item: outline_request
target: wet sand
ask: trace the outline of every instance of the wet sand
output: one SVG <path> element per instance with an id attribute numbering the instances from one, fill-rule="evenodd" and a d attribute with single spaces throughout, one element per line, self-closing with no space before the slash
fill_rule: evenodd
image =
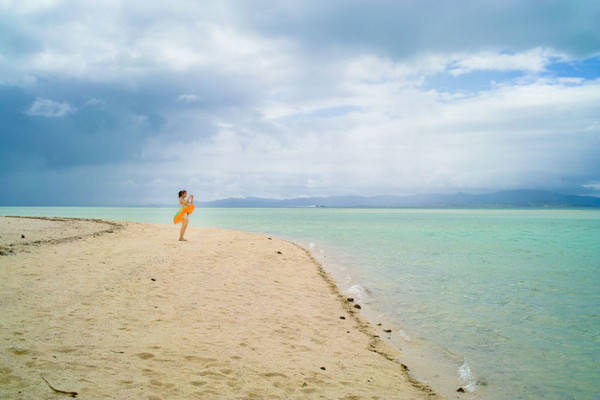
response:
<path id="1" fill-rule="evenodd" d="M 433 390 L 411 378 L 405 367 L 395 360 L 399 352 L 378 338 L 374 329 L 366 322 L 307 251 L 297 245 L 276 238 L 236 231 L 188 227 L 187 242 L 178 242 L 179 226 L 83 220 L 0 217 L 0 397 L 8 399 L 56 399 L 70 396 L 56 391 L 76 392 L 80 399 L 438 399 Z"/>

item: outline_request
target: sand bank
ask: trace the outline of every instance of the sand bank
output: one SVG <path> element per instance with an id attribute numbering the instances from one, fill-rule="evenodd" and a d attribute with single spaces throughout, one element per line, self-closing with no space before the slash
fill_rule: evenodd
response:
<path id="1" fill-rule="evenodd" d="M 53 399 L 67 397 L 49 388 L 78 393 L 79 399 L 317 399 L 430 399 L 439 397 L 428 388 L 412 379 L 396 358 L 398 352 L 377 338 L 374 332 L 339 292 L 309 253 L 293 243 L 269 237 L 235 231 L 190 227 L 187 234 L 188 242 L 177 242 L 179 226 L 77 220 L 0 217 L 0 368 L 0 397 L 10 399 Z"/>

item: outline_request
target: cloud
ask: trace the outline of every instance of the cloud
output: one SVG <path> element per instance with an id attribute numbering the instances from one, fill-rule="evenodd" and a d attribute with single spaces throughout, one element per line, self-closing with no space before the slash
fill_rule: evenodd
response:
<path id="1" fill-rule="evenodd" d="M 179 101 L 186 103 L 193 103 L 201 101 L 201 97 L 198 96 L 193 94 L 182 94 L 176 99 Z"/>
<path id="2" fill-rule="evenodd" d="M 599 130 L 590 130 L 597 120 L 596 110 L 600 102 L 600 82 L 578 82 L 540 79 L 525 85 L 518 82 L 475 95 L 447 101 L 443 94 L 411 89 L 407 94 L 376 82 L 369 87 L 356 86 L 354 97 L 363 108 L 325 118 L 312 114 L 279 114 L 267 119 L 257 115 L 253 121 L 229 119 L 211 139 L 190 140 L 183 149 L 179 144 L 158 140 L 145 147 L 145 158 L 153 159 L 159 156 L 177 161 L 163 171 L 185 179 L 201 174 L 203 179 L 218 181 L 236 195 L 242 196 L 260 193 L 275 197 L 282 193 L 313 194 L 377 193 L 431 190 L 441 191 L 530 187 L 558 189 L 565 186 L 565 180 L 586 180 L 599 174 L 600 165 L 595 156 L 600 149 Z M 186 165 L 185 171 L 180 171 L 180 165 Z"/>
<path id="3" fill-rule="evenodd" d="M 101 107 L 106 106 L 106 103 L 100 99 L 92 98 L 85 103 L 83 107 L 94 106 Z"/>
<path id="4" fill-rule="evenodd" d="M 332 0 L 325 3 L 317 0 L 308 0 L 303 2 L 262 3 L 262 7 L 243 2 L 236 4 L 243 11 L 235 14 L 245 27 L 271 35 L 297 38 L 305 50 L 310 53 L 323 52 L 341 53 L 346 50 L 390 55 L 395 58 L 409 58 L 422 52 L 439 53 L 449 53 L 478 52 L 491 49 L 500 50 L 522 51 L 538 47 L 553 48 L 577 58 L 584 58 L 597 54 L 600 41 L 596 21 L 600 15 L 600 7 L 593 2 L 543 1 L 494 0 L 478 3 L 466 0 L 443 2 L 432 0 L 410 0 L 398 2 L 372 2 L 367 6 L 361 1 Z"/>
<path id="5" fill-rule="evenodd" d="M 497 53 L 488 51 L 470 55 L 456 61 L 450 66 L 449 71 L 451 75 L 456 76 L 482 70 L 487 71 L 518 71 L 526 73 L 537 73 L 544 72 L 547 66 L 554 62 L 566 60 L 565 56 L 549 50 L 541 48 L 536 48 L 531 50 L 515 54 Z"/>
<path id="6" fill-rule="evenodd" d="M 600 181 L 595 181 L 597 182 L 591 182 L 587 184 L 583 185 L 584 187 L 589 188 L 600 191 Z"/>
<path id="7" fill-rule="evenodd" d="M 75 113 L 76 109 L 66 102 L 59 103 L 48 99 L 44 99 L 38 97 L 33 104 L 32 104 L 27 112 L 28 115 L 35 116 L 39 116 L 51 118 L 60 118 L 66 116 L 66 115 Z"/>
<path id="8" fill-rule="evenodd" d="M 600 181 L 592 181 L 590 182 L 581 186 L 587 190 L 585 194 L 593 196 L 600 197 Z"/>
<path id="9" fill-rule="evenodd" d="M 141 4 L 115 0 L 104 2 L 0 2 L 0 120 L 2 124 L 0 162 L 3 172 L 0 199 L 9 192 L 32 193 L 45 200 L 50 192 L 59 204 L 79 196 L 69 185 L 93 191 L 93 184 L 80 182 L 81 176 L 93 176 L 98 188 L 94 201 L 101 203 L 168 202 L 181 185 L 202 193 L 205 199 L 234 196 L 282 197 L 321 194 L 405 194 L 429 191 L 476 191 L 523 187 L 547 188 L 577 192 L 600 180 L 599 82 L 600 48 L 599 8 L 594 2 L 538 1 L 439 2 L 427 0 L 395 2 L 329 1 L 159 1 Z"/>

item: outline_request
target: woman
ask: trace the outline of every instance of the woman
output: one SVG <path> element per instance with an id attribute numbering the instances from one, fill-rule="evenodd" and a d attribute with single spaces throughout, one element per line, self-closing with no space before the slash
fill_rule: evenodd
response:
<path id="1" fill-rule="evenodd" d="M 187 190 L 183 190 L 179 192 L 179 202 L 182 209 L 186 207 L 193 202 L 194 195 L 190 195 L 186 200 Z M 189 213 L 187 213 L 183 216 L 182 223 L 179 241 L 188 241 L 184 237 L 185 232 L 187 228 L 189 221 Z"/>

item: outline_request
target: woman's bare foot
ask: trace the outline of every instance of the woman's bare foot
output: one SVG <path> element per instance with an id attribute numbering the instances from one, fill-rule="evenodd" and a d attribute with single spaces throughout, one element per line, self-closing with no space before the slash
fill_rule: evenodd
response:
<path id="1" fill-rule="evenodd" d="M 179 241 L 187 241 L 187 239 L 180 238 Z"/>

